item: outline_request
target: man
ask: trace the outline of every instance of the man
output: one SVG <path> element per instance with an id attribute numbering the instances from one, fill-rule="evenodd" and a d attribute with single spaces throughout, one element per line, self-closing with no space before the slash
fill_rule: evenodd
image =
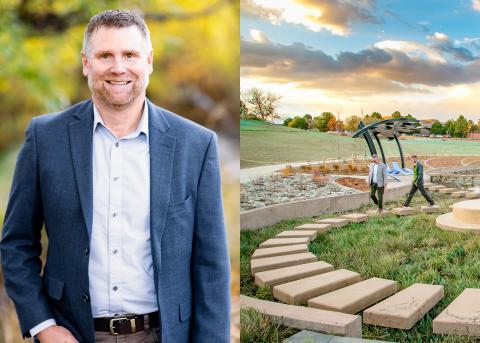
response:
<path id="1" fill-rule="evenodd" d="M 404 207 L 408 207 L 416 191 L 420 189 L 420 192 L 423 196 L 428 202 L 430 206 L 434 206 L 434 202 L 428 194 L 424 188 L 423 181 L 423 166 L 419 160 L 418 161 L 417 155 L 412 155 L 411 158 L 414 164 L 413 170 L 414 174 L 412 181 L 412 185 L 411 189 L 403 206 Z"/>
<path id="2" fill-rule="evenodd" d="M 152 104 L 145 95 L 153 64 L 152 49 L 148 30 L 142 18 L 135 13 L 114 10 L 101 13 L 92 18 L 85 32 L 82 56 L 83 74 L 87 76 L 93 99 L 75 105 L 64 111 L 34 118 L 26 130 L 26 139 L 18 158 L 5 220 L 0 248 L 6 288 L 15 305 L 24 337 L 36 336 L 40 342 L 175 342 L 229 342 L 229 265 L 223 216 L 216 137 L 214 133 Z M 41 228 L 44 223 L 48 237 L 47 261 L 41 276 Z"/>
<path id="3" fill-rule="evenodd" d="M 369 171 L 368 182 L 370 186 L 370 196 L 372 200 L 378 207 L 378 212 L 383 212 L 383 196 L 386 184 L 387 176 L 387 169 L 386 165 L 382 162 L 380 162 L 378 157 L 375 153 L 372 156 L 372 162 L 369 166 Z M 376 194 L 378 195 L 378 200 L 376 195 Z"/>

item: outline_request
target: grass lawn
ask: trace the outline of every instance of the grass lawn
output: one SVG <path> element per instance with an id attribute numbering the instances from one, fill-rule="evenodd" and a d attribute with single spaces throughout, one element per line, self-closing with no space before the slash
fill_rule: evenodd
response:
<path id="1" fill-rule="evenodd" d="M 361 158 L 369 157 L 369 151 L 363 138 L 351 138 L 313 131 L 300 130 L 258 121 L 241 119 L 240 124 L 240 162 L 241 168 L 246 168 L 288 162 L 319 161 L 331 158 L 351 158 L 355 156 Z M 402 148 L 405 156 L 412 153 L 424 155 L 480 155 L 480 142 L 463 140 L 451 140 L 445 141 L 438 139 L 428 139 L 420 138 L 412 140 L 401 140 Z M 387 157 L 399 157 L 399 152 L 395 142 L 384 139 L 382 145 Z"/>
<path id="2" fill-rule="evenodd" d="M 477 341 L 464 337 L 444 336 L 432 334 L 432 320 L 466 288 L 480 288 L 480 235 L 440 230 L 435 224 L 436 214 L 418 214 L 413 216 L 403 217 L 389 216 L 382 218 L 371 218 L 365 223 L 351 224 L 318 236 L 309 246 L 309 250 L 318 256 L 319 260 L 328 262 L 337 269 L 344 268 L 360 273 L 363 278 L 378 277 L 398 281 L 399 291 L 417 282 L 422 283 L 444 285 L 445 297 L 410 331 L 363 325 L 363 338 L 402 342 L 472 342 Z M 260 243 L 282 231 L 290 229 L 297 225 L 311 222 L 311 217 L 293 220 L 286 220 L 258 231 L 241 231 L 241 294 L 272 301 L 273 299 L 271 289 L 257 287 L 249 270 L 249 258 Z M 433 198 L 445 213 L 454 200 L 444 195 L 434 194 Z M 411 206 L 418 206 L 426 204 L 425 200 L 417 192 Z M 254 322 L 254 315 L 245 311 L 242 315 Z M 386 207 L 394 207 L 401 204 L 402 199 L 394 203 L 388 203 Z M 368 208 L 365 207 L 356 211 L 363 212 Z M 285 329 L 279 326 L 280 333 Z M 266 322 L 258 321 L 259 325 Z M 325 215 L 330 218 L 335 215 Z"/>

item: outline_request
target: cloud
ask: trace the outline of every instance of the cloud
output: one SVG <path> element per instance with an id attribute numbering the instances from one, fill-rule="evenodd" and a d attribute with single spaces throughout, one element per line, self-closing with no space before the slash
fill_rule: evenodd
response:
<path id="1" fill-rule="evenodd" d="M 326 30 L 336 35 L 348 35 L 351 30 L 351 25 L 356 22 L 377 23 L 381 21 L 371 13 L 375 2 L 366 0 L 361 1 L 347 0 L 285 0 L 281 1 L 269 0 L 246 0 L 241 2 L 241 9 L 244 14 L 258 17 L 276 24 L 283 22 L 305 26 L 308 29 L 315 32 Z"/>
<path id="2" fill-rule="evenodd" d="M 471 51 L 463 47 L 455 47 L 453 43 L 446 34 L 437 32 L 436 32 L 431 36 L 426 37 L 432 42 L 432 48 L 445 53 L 452 55 L 456 60 L 464 62 L 470 62 L 479 58 L 474 56 Z"/>
<path id="3" fill-rule="evenodd" d="M 472 7 L 475 11 L 479 11 L 480 13 L 480 0 L 472 0 Z"/>
<path id="4" fill-rule="evenodd" d="M 262 31 L 254 29 L 250 30 L 250 35 L 253 40 L 258 43 L 268 43 L 270 42 L 268 38 Z"/>
<path id="5" fill-rule="evenodd" d="M 240 63 L 242 76 L 250 76 L 278 82 L 296 82 L 306 87 L 319 87 L 325 89 L 336 89 L 339 84 L 345 93 L 349 90 L 374 89 L 380 92 L 405 91 L 423 92 L 430 87 L 447 86 L 472 83 L 480 81 L 480 63 L 476 61 L 464 64 L 445 62 L 424 58 L 420 56 L 409 56 L 406 52 L 399 50 L 375 47 L 368 48 L 357 52 L 342 52 L 335 56 L 329 56 L 322 51 L 312 49 L 301 43 L 294 43 L 289 45 L 275 44 L 271 42 L 262 44 L 246 41 L 242 39 Z"/>

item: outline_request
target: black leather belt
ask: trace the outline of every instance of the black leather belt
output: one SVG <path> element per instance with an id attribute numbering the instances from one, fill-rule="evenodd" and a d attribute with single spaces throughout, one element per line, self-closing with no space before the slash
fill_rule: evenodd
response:
<path id="1" fill-rule="evenodd" d="M 159 317 L 159 311 L 151 313 L 142 315 L 122 315 L 114 317 L 94 318 L 94 325 L 95 331 L 99 331 L 108 332 L 113 335 L 124 334 L 130 334 L 147 329 L 152 328 L 156 328 L 160 326 Z"/>

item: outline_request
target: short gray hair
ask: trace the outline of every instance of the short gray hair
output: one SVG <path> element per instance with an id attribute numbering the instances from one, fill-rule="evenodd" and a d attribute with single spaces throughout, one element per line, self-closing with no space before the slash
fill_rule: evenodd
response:
<path id="1" fill-rule="evenodd" d="M 142 34 L 146 41 L 148 50 L 151 51 L 152 47 L 149 30 L 144 20 L 140 14 L 134 11 L 120 10 L 107 10 L 92 17 L 85 31 L 82 50 L 86 54 L 88 54 L 89 42 L 92 34 L 101 27 L 111 27 L 120 28 L 132 26 L 136 26 Z"/>

